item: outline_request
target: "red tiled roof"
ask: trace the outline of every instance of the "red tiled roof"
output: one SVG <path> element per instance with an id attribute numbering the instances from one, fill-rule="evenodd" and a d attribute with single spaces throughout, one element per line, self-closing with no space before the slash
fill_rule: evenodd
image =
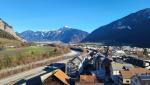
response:
<path id="1" fill-rule="evenodd" d="M 141 74 L 150 73 L 150 70 L 143 68 L 133 68 L 135 69 L 125 70 L 120 71 L 123 78 L 130 78 L 135 75 L 137 74 Z"/>
<path id="2" fill-rule="evenodd" d="M 80 75 L 80 83 L 84 83 L 82 82 L 87 83 L 94 83 L 96 79 L 95 76 L 89 75 Z"/>

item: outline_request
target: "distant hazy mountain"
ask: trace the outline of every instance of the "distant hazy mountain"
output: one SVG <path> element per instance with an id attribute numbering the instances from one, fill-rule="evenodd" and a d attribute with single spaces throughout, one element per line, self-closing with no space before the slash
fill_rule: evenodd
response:
<path id="1" fill-rule="evenodd" d="M 133 13 L 127 16 L 113 22 L 107 25 L 101 27 L 92 32 L 87 38 L 82 41 L 84 42 L 102 42 L 109 43 L 114 42 L 125 43 L 134 45 L 143 46 L 150 46 L 150 37 L 149 39 L 150 35 L 150 8 L 146 8 L 148 9 L 141 10 L 135 13 Z"/>
<path id="2" fill-rule="evenodd" d="M 69 26 L 65 26 L 59 29 L 54 31 L 50 31 L 46 32 L 40 31 L 35 32 L 30 30 L 22 32 L 23 33 L 19 33 L 20 36 L 26 40 L 30 42 L 39 41 L 60 41 L 66 43 L 75 43 L 79 42 L 86 37 L 87 37 L 88 33 L 87 32 L 72 28 L 68 27 Z"/>

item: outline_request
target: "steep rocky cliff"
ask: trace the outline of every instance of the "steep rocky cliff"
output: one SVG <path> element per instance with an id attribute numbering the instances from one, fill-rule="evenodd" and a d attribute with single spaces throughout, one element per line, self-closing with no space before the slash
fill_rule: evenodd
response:
<path id="1" fill-rule="evenodd" d="M 8 36 L 10 37 L 8 38 L 13 37 L 10 39 L 16 39 L 21 41 L 25 41 L 17 35 L 13 30 L 12 26 L 8 25 L 6 22 L 1 19 L 0 20 L 0 28 L 1 32 L 0 30 L 1 34 L 0 37 L 3 38 L 7 38 L 9 37 L 4 36 L 6 35 L 10 35 Z M 9 34 L 7 34 L 7 33 L 8 33 Z M 3 34 L 3 35 L 2 36 L 2 34 Z"/>

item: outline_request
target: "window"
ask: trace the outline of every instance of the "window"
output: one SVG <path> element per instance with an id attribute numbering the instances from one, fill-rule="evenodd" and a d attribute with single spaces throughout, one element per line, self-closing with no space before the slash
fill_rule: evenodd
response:
<path id="1" fill-rule="evenodd" d="M 129 80 L 126 80 L 127 83 L 129 83 Z"/>

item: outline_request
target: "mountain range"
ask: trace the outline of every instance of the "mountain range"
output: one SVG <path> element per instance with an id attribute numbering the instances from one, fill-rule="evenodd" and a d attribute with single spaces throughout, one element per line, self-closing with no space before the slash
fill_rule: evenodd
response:
<path id="1" fill-rule="evenodd" d="M 36 31 L 36 32 L 29 30 L 25 31 L 21 33 L 16 33 L 19 35 L 23 38 L 29 42 L 34 42 L 49 41 L 60 41 L 66 43 L 77 43 L 81 41 L 86 37 L 87 37 L 88 33 L 84 31 L 76 29 L 66 26 L 63 27 L 57 30 L 44 32 L 42 31 Z"/>
<path id="2" fill-rule="evenodd" d="M 150 37 L 149 39 L 150 33 L 150 8 L 146 8 L 146 9 L 141 10 L 137 12 L 130 14 L 129 15 L 124 17 L 109 24 L 102 26 L 95 30 L 85 38 L 82 42 L 101 42 L 109 44 L 115 43 L 119 44 L 117 43 L 123 43 L 139 46 L 149 46 L 150 48 Z"/>
<path id="3" fill-rule="evenodd" d="M 150 38 L 149 40 L 150 32 L 150 8 L 147 8 L 131 14 L 130 14 L 122 18 L 112 22 L 106 25 L 100 27 L 95 30 L 91 33 L 90 34 L 84 31 L 65 26 L 57 30 L 44 32 L 42 31 L 36 31 L 36 32 L 29 30 L 25 31 L 21 33 L 17 33 L 17 35 L 13 30 L 13 28 L 4 21 L 1 18 L 0 21 L 0 38 L 14 39 L 22 41 L 26 40 L 29 42 L 53 41 L 60 41 L 66 43 L 77 43 L 82 41 L 83 42 L 101 42 L 107 44 L 116 44 L 116 45 L 120 44 L 124 44 L 138 46 L 143 46 L 150 47 Z"/>

